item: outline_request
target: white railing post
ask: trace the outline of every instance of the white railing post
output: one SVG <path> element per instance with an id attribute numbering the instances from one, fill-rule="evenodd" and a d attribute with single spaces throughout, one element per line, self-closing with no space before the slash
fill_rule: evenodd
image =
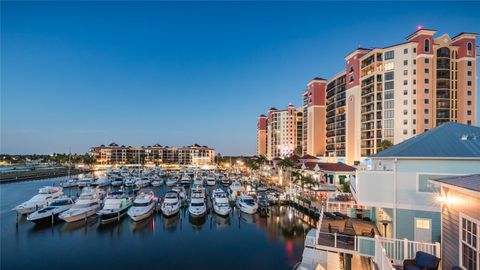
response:
<path id="1" fill-rule="evenodd" d="M 334 236 L 334 246 L 336 249 L 337 245 L 337 234 L 335 231 Z"/>
<path id="2" fill-rule="evenodd" d="M 410 255 L 408 251 L 408 239 L 406 238 L 404 238 L 403 243 L 403 251 L 404 249 L 403 255 L 403 259 L 410 259 Z"/>
<path id="3" fill-rule="evenodd" d="M 441 258 L 441 249 L 440 244 L 441 243 L 437 242 L 435 244 L 435 255 L 437 258 Z"/>

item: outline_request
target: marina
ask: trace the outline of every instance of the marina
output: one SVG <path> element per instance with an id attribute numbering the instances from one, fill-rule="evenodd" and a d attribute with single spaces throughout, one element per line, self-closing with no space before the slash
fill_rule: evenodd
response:
<path id="1" fill-rule="evenodd" d="M 62 207 L 71 209 L 59 214 L 59 216 L 72 212 L 66 222 L 59 218 L 35 223 L 27 220 L 27 215 L 19 215 L 12 209 L 38 192 L 41 187 L 50 186 L 57 187 L 69 181 L 65 177 L 2 184 L 1 193 L 2 269 L 32 268 L 65 269 L 61 261 L 69 262 L 69 269 L 82 269 L 86 266 L 82 263 L 73 263 L 87 260 L 95 264 L 95 268 L 125 268 L 148 267 L 170 269 L 178 268 L 219 269 L 248 269 L 252 268 L 275 269 L 291 269 L 301 260 L 305 237 L 308 231 L 316 225 L 316 221 L 312 218 L 291 206 L 285 205 L 269 205 L 269 215 L 263 215 L 258 212 L 251 214 L 246 213 L 252 211 L 248 204 L 246 211 L 242 211 L 227 199 L 227 188 L 217 179 L 216 184 L 212 185 L 212 175 L 208 175 L 209 185 L 205 176 L 204 187 L 198 183 L 195 187 L 191 178 L 192 187 L 168 186 L 164 183 L 159 186 L 149 186 L 137 191 L 137 196 L 127 199 L 126 194 L 134 194 L 128 192 L 122 193 L 121 187 L 108 185 L 91 188 L 75 187 L 63 188 L 63 194 L 77 199 L 75 204 L 89 202 L 90 208 L 82 212 L 84 216 L 75 222 L 75 209 L 70 205 Z M 136 221 L 125 213 L 125 209 L 134 210 L 135 203 L 150 198 L 143 190 L 151 190 L 151 198 L 159 200 L 155 205 L 154 211 L 148 212 Z M 203 200 L 204 207 L 192 214 L 184 198 L 190 197 L 191 190 L 194 190 L 194 204 L 198 200 Z M 108 215 L 109 211 L 118 211 L 117 218 Z M 245 195 L 246 204 L 253 198 Z M 89 177 L 79 177 L 78 182 Z M 104 177 L 97 177 L 93 184 Z M 96 205 L 97 196 L 101 206 Z M 188 177 L 181 177 L 185 183 Z M 105 196 L 104 201 L 100 200 L 100 196 Z M 185 202 L 180 207 L 178 201 Z M 211 197 L 215 189 L 215 198 Z M 273 257 L 277 260 L 264 259 Z M 101 191 L 102 195 L 94 190 Z M 29 258 L 24 260 L 18 258 Z"/>

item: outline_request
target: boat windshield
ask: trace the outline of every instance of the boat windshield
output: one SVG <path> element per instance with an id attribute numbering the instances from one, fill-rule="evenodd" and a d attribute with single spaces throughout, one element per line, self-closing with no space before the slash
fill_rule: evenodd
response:
<path id="1" fill-rule="evenodd" d="M 253 199 L 246 199 L 242 200 L 247 204 L 250 205 L 254 205 L 255 203 Z"/>
<path id="2" fill-rule="evenodd" d="M 69 205 L 70 203 L 70 201 L 68 200 L 57 200 L 53 201 L 50 205 L 51 206 L 58 206 Z"/>
<path id="3" fill-rule="evenodd" d="M 199 207 L 204 206 L 204 203 L 200 202 L 202 203 L 191 203 L 191 206 L 195 207 Z"/>
<path id="4" fill-rule="evenodd" d="M 144 202 L 146 203 L 134 203 L 133 206 L 136 207 L 145 207 L 149 205 L 151 203 L 148 202 Z"/>

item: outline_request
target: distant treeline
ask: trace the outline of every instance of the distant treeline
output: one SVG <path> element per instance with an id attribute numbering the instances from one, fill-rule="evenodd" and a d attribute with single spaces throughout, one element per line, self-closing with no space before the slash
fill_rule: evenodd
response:
<path id="1" fill-rule="evenodd" d="M 67 164 L 70 162 L 74 164 L 92 164 L 96 162 L 88 153 L 84 154 L 78 154 L 74 153 L 70 154 L 62 153 L 54 153 L 50 155 L 40 155 L 36 154 L 26 155 L 16 155 L 0 154 L 0 161 L 3 165 L 14 164 L 24 164 L 29 162 L 36 163 L 46 163 Z"/>

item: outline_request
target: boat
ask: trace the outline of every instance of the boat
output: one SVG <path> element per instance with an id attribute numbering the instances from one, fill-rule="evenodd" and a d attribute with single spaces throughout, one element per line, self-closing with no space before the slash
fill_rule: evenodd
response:
<path id="1" fill-rule="evenodd" d="M 59 185 L 64 188 L 74 187 L 78 186 L 78 178 L 76 177 L 71 177 L 73 178 L 68 178 L 60 183 Z"/>
<path id="2" fill-rule="evenodd" d="M 71 208 L 75 204 L 72 198 L 63 196 L 53 200 L 49 205 L 28 215 L 27 220 L 31 221 L 38 224 L 41 223 L 46 223 L 53 222 L 58 219 L 58 215 L 63 212 Z"/>
<path id="3" fill-rule="evenodd" d="M 164 178 L 166 176 L 166 172 L 162 170 L 161 169 L 158 173 L 158 176 L 162 178 Z"/>
<path id="4" fill-rule="evenodd" d="M 200 187 L 192 189 L 189 207 L 188 209 L 191 216 L 196 217 L 202 216 L 205 215 L 207 210 L 205 200 L 205 192 L 204 188 L 198 188 Z"/>
<path id="5" fill-rule="evenodd" d="M 196 177 L 195 178 L 193 182 L 193 187 L 202 187 L 204 182 L 202 178 L 203 177 L 198 176 Z"/>
<path id="6" fill-rule="evenodd" d="M 173 177 L 169 177 L 166 182 L 167 187 L 169 187 L 173 186 L 177 183 L 177 179 Z"/>
<path id="7" fill-rule="evenodd" d="M 176 191 L 178 193 L 181 200 L 186 200 L 187 198 L 187 194 L 184 187 L 180 185 L 176 185 L 176 186 L 172 188 L 172 191 Z"/>
<path id="8" fill-rule="evenodd" d="M 244 190 L 240 182 L 236 181 L 229 186 L 228 191 L 229 195 L 229 199 L 232 201 L 235 201 L 238 195 L 244 191 Z"/>
<path id="9" fill-rule="evenodd" d="M 33 197 L 27 201 L 15 207 L 14 209 L 17 213 L 22 214 L 29 214 L 38 210 L 42 208 L 55 199 L 63 195 L 62 187 L 45 186 L 39 189 L 38 194 Z"/>
<path id="10" fill-rule="evenodd" d="M 212 202 L 215 213 L 222 216 L 226 216 L 230 214 L 231 210 L 231 209 L 227 195 L 222 189 L 215 189 L 212 193 Z"/>
<path id="11" fill-rule="evenodd" d="M 253 214 L 257 212 L 258 206 L 258 205 L 252 197 L 248 195 L 241 195 L 237 197 L 236 205 L 240 210 L 241 211 L 248 214 Z"/>
<path id="12" fill-rule="evenodd" d="M 180 198 L 178 193 L 175 191 L 168 191 L 165 195 L 164 199 L 161 206 L 161 210 L 164 216 L 171 216 L 176 215 L 179 211 L 181 204 Z"/>
<path id="13" fill-rule="evenodd" d="M 94 186 L 104 187 L 107 186 L 111 184 L 111 180 L 107 177 L 100 177 L 102 178 L 98 178 L 94 183 L 91 184 Z"/>
<path id="14" fill-rule="evenodd" d="M 183 174 L 180 180 L 180 183 L 183 185 L 190 185 L 191 183 L 191 177 L 187 174 Z"/>
<path id="15" fill-rule="evenodd" d="M 153 213 L 155 206 L 157 202 L 157 199 L 154 194 L 152 190 L 140 190 L 133 203 L 132 207 L 128 210 L 127 214 L 129 215 L 131 219 L 135 221 L 139 221 L 147 218 Z"/>
<path id="16" fill-rule="evenodd" d="M 92 177 L 82 177 L 84 178 L 79 178 L 77 182 L 78 186 L 79 187 L 81 188 L 86 187 L 92 185 L 93 182 L 94 184 L 95 179 Z"/>
<path id="17" fill-rule="evenodd" d="M 135 185 L 136 180 L 132 178 L 130 178 L 126 180 L 124 184 L 126 187 L 134 187 Z"/>
<path id="18" fill-rule="evenodd" d="M 229 186 L 231 184 L 230 180 L 226 177 L 224 177 L 224 178 L 220 180 L 221 184 L 224 186 Z"/>
<path id="19" fill-rule="evenodd" d="M 150 180 L 148 178 L 144 177 L 142 177 L 142 178 L 136 181 L 135 180 L 135 185 L 139 188 L 143 188 L 148 186 L 150 184 Z"/>
<path id="20" fill-rule="evenodd" d="M 100 218 L 102 224 L 107 223 L 113 221 L 118 221 L 125 215 L 132 204 L 132 201 L 128 198 L 124 192 L 120 191 L 115 191 L 109 193 L 105 199 L 103 208 L 96 213 Z"/>
<path id="21" fill-rule="evenodd" d="M 159 186 L 163 185 L 164 181 L 163 179 L 158 179 L 153 181 L 152 180 L 151 185 L 154 187 L 161 187 Z"/>
<path id="22" fill-rule="evenodd" d="M 114 187 L 118 187 L 123 185 L 124 183 L 123 178 L 119 177 L 117 177 L 113 179 L 111 183 L 112 186 Z"/>
<path id="23" fill-rule="evenodd" d="M 208 186 L 215 186 L 216 183 L 216 179 L 214 174 L 209 174 L 207 177 L 207 181 L 206 181 Z"/>
<path id="24" fill-rule="evenodd" d="M 60 214 L 59 217 L 67 222 L 73 222 L 85 219 L 95 214 L 100 208 L 100 198 L 101 196 L 98 190 L 90 187 L 84 187 L 79 197 L 79 198 L 72 207 L 68 210 Z"/>

